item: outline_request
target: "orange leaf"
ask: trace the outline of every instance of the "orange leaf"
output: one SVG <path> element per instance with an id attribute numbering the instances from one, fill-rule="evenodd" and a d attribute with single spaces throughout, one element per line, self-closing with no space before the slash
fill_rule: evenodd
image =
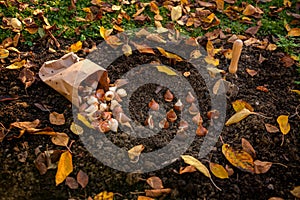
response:
<path id="1" fill-rule="evenodd" d="M 171 193 L 172 190 L 170 188 L 167 188 L 163 189 L 159 189 L 145 190 L 146 196 L 151 197 L 155 197 L 153 198 L 158 197 L 159 197 L 165 194 L 167 194 Z"/>
<path id="2" fill-rule="evenodd" d="M 285 135 L 286 134 L 290 131 L 290 124 L 288 122 L 288 116 L 286 115 L 280 115 L 277 119 L 277 123 L 279 124 L 280 130 L 282 133 L 283 134 Z"/>
<path id="3" fill-rule="evenodd" d="M 156 200 L 150 197 L 142 196 L 138 196 L 137 200 Z"/>
<path id="4" fill-rule="evenodd" d="M 75 43 L 70 46 L 70 50 L 71 52 L 75 52 L 75 53 L 82 49 L 82 43 L 83 42 L 79 41 Z"/>
<path id="5" fill-rule="evenodd" d="M 237 151 L 236 151 L 228 144 L 223 144 L 222 147 L 222 152 L 228 161 L 234 166 L 242 170 L 244 170 L 248 172 L 254 173 L 254 164 L 253 159 L 250 154 L 249 154 L 246 152 L 241 150 Z"/>
<path id="6" fill-rule="evenodd" d="M 210 162 L 209 165 L 210 169 L 212 173 L 213 174 L 217 177 L 222 179 L 229 178 L 228 173 L 224 167 L 223 166 L 216 163 L 214 163 Z"/>
<path id="7" fill-rule="evenodd" d="M 160 178 L 156 176 L 154 176 L 149 178 L 145 181 L 154 189 L 161 189 L 163 188 L 163 184 Z"/>
<path id="8" fill-rule="evenodd" d="M 215 0 L 217 6 L 217 10 L 222 11 L 224 10 L 224 0 Z"/>
<path id="9" fill-rule="evenodd" d="M 256 157 L 256 153 L 254 149 L 250 143 L 249 141 L 248 141 L 244 138 L 242 138 L 242 147 L 244 151 L 248 153 L 254 158 Z"/>
<path id="10" fill-rule="evenodd" d="M 0 49 L 0 59 L 3 59 L 8 57 L 9 55 L 9 51 L 5 49 L 1 48 Z"/>
<path id="11" fill-rule="evenodd" d="M 253 69 L 246 68 L 246 72 L 251 76 L 253 77 L 254 76 L 258 73 L 257 72 L 256 70 L 251 70 Z"/>
<path id="12" fill-rule="evenodd" d="M 255 173 L 258 174 L 265 173 L 271 168 L 272 164 L 272 162 L 263 161 L 257 160 L 255 160 L 254 163 Z"/>
<path id="13" fill-rule="evenodd" d="M 291 36 L 296 37 L 300 36 L 300 28 L 293 28 L 288 32 L 288 36 Z"/>
<path id="14" fill-rule="evenodd" d="M 214 48 L 213 43 L 209 40 L 208 39 L 206 46 L 206 48 L 208 56 L 213 57 L 214 57 L 215 53 L 214 52 Z"/>
<path id="15" fill-rule="evenodd" d="M 114 197 L 114 193 L 112 192 L 111 192 L 104 191 L 98 194 L 94 197 L 94 200 L 111 200 L 115 199 L 112 197 Z"/>
<path id="16" fill-rule="evenodd" d="M 158 14 L 159 14 L 159 9 L 155 1 L 151 1 L 150 4 L 150 9 L 153 13 Z"/>
<path id="17" fill-rule="evenodd" d="M 188 173 L 194 172 L 197 171 L 195 167 L 191 165 L 185 167 L 181 167 L 181 169 L 180 167 L 179 174 Z"/>
<path id="18" fill-rule="evenodd" d="M 65 124 L 65 118 L 63 114 L 60 114 L 56 112 L 52 112 L 51 114 L 50 112 L 49 119 L 51 124 L 57 125 L 61 125 Z"/>
<path id="19" fill-rule="evenodd" d="M 267 88 L 264 86 L 257 86 L 256 89 L 263 92 L 268 92 L 269 91 L 268 88 Z"/>
<path id="20" fill-rule="evenodd" d="M 243 100 L 237 100 L 233 102 L 232 103 L 233 109 L 237 112 L 238 112 L 245 108 L 252 112 L 254 111 L 253 107 L 245 101 Z"/>
<path id="21" fill-rule="evenodd" d="M 155 56 L 155 53 L 152 48 L 147 45 L 143 44 L 143 45 L 132 42 L 131 42 L 140 53 L 154 54 Z"/>
<path id="22" fill-rule="evenodd" d="M 70 152 L 69 151 L 65 151 L 67 152 L 62 153 L 60 159 L 58 163 L 58 166 L 56 175 L 55 179 L 56 183 L 56 186 L 63 182 L 69 174 L 73 171 L 72 156 Z"/>
<path id="23" fill-rule="evenodd" d="M 182 61 L 184 60 L 179 56 L 175 54 L 167 52 L 162 48 L 158 47 L 157 48 L 162 55 L 170 59 L 174 59 L 179 62 Z"/>

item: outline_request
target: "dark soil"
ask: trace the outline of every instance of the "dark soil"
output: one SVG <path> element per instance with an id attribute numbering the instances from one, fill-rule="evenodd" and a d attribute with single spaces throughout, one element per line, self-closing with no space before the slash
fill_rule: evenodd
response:
<path id="1" fill-rule="evenodd" d="M 241 148 L 241 138 L 245 138 L 253 145 L 259 160 L 285 164 L 287 168 L 280 165 L 273 165 L 267 173 L 258 175 L 245 172 L 233 167 L 235 173 L 228 179 L 212 178 L 223 191 L 218 191 L 211 183 L 209 179 L 199 172 L 189 173 L 180 175 L 175 172 L 182 166 L 187 165 L 180 159 L 160 170 L 141 174 L 136 174 L 121 172 L 104 165 L 95 158 L 85 147 L 79 137 L 73 134 L 69 128 L 73 119 L 71 103 L 40 80 L 38 76 L 35 82 L 26 90 L 18 77 L 20 71 L 1 68 L 0 79 L 0 95 L 17 95 L 19 99 L 0 102 L 0 122 L 8 129 L 11 122 L 20 121 L 32 121 L 38 118 L 41 122 L 39 128 L 52 127 L 55 131 L 67 133 L 74 142 L 71 148 L 73 157 L 74 171 L 69 175 L 75 178 L 80 169 L 89 175 L 89 182 L 86 188 L 81 188 L 73 190 L 64 184 L 55 186 L 55 178 L 56 170 L 48 170 L 45 175 L 40 175 L 33 162 L 36 158 L 35 149 L 39 147 L 42 152 L 48 149 L 66 149 L 52 144 L 49 136 L 33 135 L 26 134 L 18 139 L 7 140 L 13 135 L 18 135 L 18 129 L 12 129 L 0 145 L 0 197 L 5 200 L 38 199 L 88 199 L 105 190 L 115 192 L 115 199 L 136 199 L 139 193 L 151 187 L 144 181 L 135 181 L 139 177 L 145 179 L 151 176 L 157 176 L 161 178 L 165 188 L 171 188 L 172 192 L 166 199 L 267 199 L 274 196 L 281 197 L 285 199 L 294 199 L 290 192 L 295 186 L 300 185 L 299 176 L 299 116 L 295 115 L 296 109 L 300 102 L 297 94 L 290 92 L 290 89 L 297 89 L 298 85 L 294 84 L 294 80 L 300 80 L 295 66 L 285 68 L 279 59 L 284 55 L 277 50 L 273 52 L 246 46 L 243 50 L 239 65 L 237 76 L 227 75 L 226 79 L 239 87 L 238 93 L 232 92 L 227 99 L 226 120 L 235 113 L 230 103 L 237 99 L 242 99 L 252 105 L 255 111 L 273 118 L 268 119 L 252 115 L 243 120 L 239 123 L 223 128 L 221 135 L 224 142 L 230 144 L 236 148 Z M 107 67 L 110 78 L 112 82 L 128 71 L 141 64 L 148 64 L 152 61 L 160 60 L 163 64 L 170 65 L 179 72 L 191 71 L 191 75 L 187 79 L 196 93 L 200 110 L 204 119 L 205 127 L 209 124 L 206 114 L 211 108 L 210 96 L 202 78 L 192 65 L 185 62 L 172 63 L 159 54 L 155 55 L 140 54 L 135 51 L 133 55 L 127 58 L 124 55 Z M 153 98 L 167 110 L 173 105 L 164 102 L 163 95 L 167 88 L 164 87 L 157 93 L 158 84 L 147 84 L 135 91 L 130 100 L 129 109 L 132 119 L 143 124 L 148 112 L 147 104 Z M 130 136 L 121 131 L 116 134 L 111 132 L 107 133 L 107 138 L 116 145 L 127 150 L 135 145 L 144 143 L 146 153 L 161 148 L 171 141 L 176 133 L 177 120 L 171 129 L 162 131 L 159 136 L 142 139 L 138 139 Z M 39 41 L 35 46 L 30 49 L 35 57 L 30 57 L 37 66 L 30 69 L 36 72 L 45 61 L 60 58 L 65 52 L 59 51 L 53 55 L 43 50 L 48 46 Z M 281 147 L 282 133 L 267 133 L 264 124 L 269 123 L 277 126 L 276 118 L 282 114 L 290 116 L 291 131 L 285 137 L 285 141 Z M 49 112 L 40 110 L 34 103 L 45 105 L 52 112 L 64 113 L 67 124 L 60 126 L 51 125 L 49 121 Z M 230 164 L 222 154 L 221 150 L 222 142 L 219 140 L 206 159 L 223 165 Z M 197 136 L 185 154 L 197 157 L 203 138 Z M 220 69 L 226 70 L 230 62 L 220 55 Z M 91 55 L 90 59 L 103 66 L 107 64 L 104 58 L 95 58 Z M 245 71 L 246 67 L 258 71 L 256 76 L 252 77 Z M 260 53 L 268 59 L 261 64 L 257 63 Z M 270 92 L 257 91 L 256 86 L 266 86 Z M 19 161 L 23 154 L 28 154 L 24 163 Z M 180 83 L 174 83 L 176 87 L 180 87 Z M 86 56 L 81 51 L 80 56 Z M 208 166 L 204 158 L 203 163 Z"/>

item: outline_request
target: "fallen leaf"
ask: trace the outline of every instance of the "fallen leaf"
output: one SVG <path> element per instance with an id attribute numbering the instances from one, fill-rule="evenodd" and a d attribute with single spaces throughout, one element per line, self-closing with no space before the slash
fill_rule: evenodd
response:
<path id="1" fill-rule="evenodd" d="M 279 130 L 276 126 L 269 124 L 266 123 L 265 125 L 267 132 L 271 133 L 275 133 L 280 131 Z"/>
<path id="2" fill-rule="evenodd" d="M 64 151 L 66 152 L 62 153 L 58 163 L 58 167 L 55 179 L 56 185 L 56 186 L 63 182 L 69 174 L 73 171 L 72 156 L 70 152 L 68 151 Z"/>
<path id="3" fill-rule="evenodd" d="M 293 195 L 298 198 L 300 198 L 300 186 L 295 186 L 293 190 L 290 191 L 292 195 Z"/>
<path id="4" fill-rule="evenodd" d="M 222 190 L 218 187 L 216 185 L 213 181 L 211 177 L 210 173 L 206 166 L 200 162 L 200 161 L 193 157 L 188 155 L 181 155 L 181 157 L 184 161 L 185 163 L 195 167 L 196 169 L 202 173 L 207 177 L 209 178 L 212 183 L 217 189 L 221 191 Z"/>
<path id="5" fill-rule="evenodd" d="M 56 132 L 56 135 L 52 136 L 51 139 L 52 143 L 56 145 L 63 146 L 67 146 L 69 141 L 69 136 L 65 133 Z"/>
<path id="6" fill-rule="evenodd" d="M 234 170 L 228 165 L 226 164 L 225 168 L 228 173 L 228 176 L 230 176 L 234 174 Z"/>
<path id="7" fill-rule="evenodd" d="M 21 68 L 26 64 L 26 60 L 23 60 L 19 62 L 14 62 L 14 63 L 6 67 L 8 69 L 20 69 Z"/>
<path id="8" fill-rule="evenodd" d="M 244 170 L 248 172 L 254 173 L 254 164 L 253 159 L 250 154 L 242 150 L 237 151 L 232 148 L 229 144 L 223 144 L 222 147 L 222 152 L 228 161 L 234 166 L 242 170 Z"/>
<path id="9" fill-rule="evenodd" d="M 155 53 L 152 48 L 145 44 L 142 45 L 140 44 L 135 43 L 131 41 L 131 42 L 140 53 L 144 53 L 151 54 L 155 55 Z"/>
<path id="10" fill-rule="evenodd" d="M 114 194 L 115 193 L 111 192 L 104 191 L 100 193 L 93 197 L 95 198 L 92 199 L 97 200 L 113 200 L 114 198 Z"/>
<path id="11" fill-rule="evenodd" d="M 137 200 L 156 200 L 150 197 L 142 196 L 138 196 Z"/>
<path id="12" fill-rule="evenodd" d="M 94 128 L 90 123 L 84 116 L 79 113 L 78 114 L 77 116 L 78 120 L 79 120 L 86 126 L 89 128 L 95 129 Z"/>
<path id="13" fill-rule="evenodd" d="M 282 61 L 285 67 L 290 67 L 294 65 L 295 63 L 294 59 L 292 59 L 289 55 L 285 55 L 285 56 L 281 58 L 281 63 Z"/>
<path id="14" fill-rule="evenodd" d="M 64 115 L 56 112 L 53 112 L 49 114 L 49 120 L 51 124 L 56 125 L 64 125 L 65 123 L 65 119 Z"/>
<path id="15" fill-rule="evenodd" d="M 70 128 L 70 129 L 74 134 L 79 135 L 83 134 L 84 131 L 82 127 L 73 122 L 72 121 Z"/>
<path id="16" fill-rule="evenodd" d="M 82 43 L 83 42 L 79 41 L 75 43 L 70 46 L 70 51 L 75 53 L 82 49 Z"/>
<path id="17" fill-rule="evenodd" d="M 229 178 L 228 173 L 224 167 L 223 166 L 216 163 L 210 162 L 209 164 L 210 170 L 212 173 L 213 174 L 217 177 L 222 179 Z"/>
<path id="18" fill-rule="evenodd" d="M 179 174 L 187 173 L 191 173 L 197 171 L 195 167 L 191 165 L 184 167 L 180 167 Z"/>
<path id="19" fill-rule="evenodd" d="M 71 189 L 78 189 L 78 185 L 79 186 L 76 180 L 72 177 L 66 177 L 65 184 Z"/>
<path id="20" fill-rule="evenodd" d="M 266 49 L 266 50 L 273 51 L 277 49 L 277 45 L 275 44 L 273 44 L 269 43 Z"/>
<path id="21" fill-rule="evenodd" d="M 31 122 L 29 121 L 21 122 L 14 122 L 10 124 L 10 128 L 14 127 L 17 128 L 21 129 L 20 131 L 20 135 L 17 137 L 21 137 L 26 131 L 34 129 L 40 124 L 40 120 L 37 119 Z"/>
<path id="22" fill-rule="evenodd" d="M 255 173 L 258 174 L 265 173 L 271 168 L 272 164 L 272 162 L 263 161 L 257 160 L 254 161 L 254 165 Z"/>
<path id="23" fill-rule="evenodd" d="M 256 153 L 253 147 L 250 143 L 249 141 L 244 138 L 242 138 L 242 147 L 245 152 L 249 153 L 252 157 L 253 158 L 257 157 L 256 156 Z"/>
<path id="24" fill-rule="evenodd" d="M 246 72 L 251 76 L 253 77 L 253 76 L 257 75 L 257 71 L 255 70 L 251 70 L 253 69 L 246 68 Z"/>
<path id="25" fill-rule="evenodd" d="M 162 195 L 171 193 L 172 190 L 170 188 L 166 188 L 164 189 L 159 189 L 145 190 L 145 192 L 146 196 L 150 197 L 154 197 L 154 198 L 162 196 Z"/>
<path id="26" fill-rule="evenodd" d="M 151 177 L 150 177 L 145 181 L 154 189 L 160 189 L 164 188 L 163 185 L 162 181 L 159 177 L 155 176 Z"/>
<path id="27" fill-rule="evenodd" d="M 264 86 L 257 86 L 256 89 L 263 92 L 269 92 L 268 88 L 267 88 Z"/>
<path id="28" fill-rule="evenodd" d="M 25 89 L 26 89 L 32 85 L 36 78 L 35 77 L 34 71 L 33 73 L 30 69 L 26 68 L 25 68 L 20 72 L 19 77 L 19 78 L 24 85 L 25 85 Z"/>
<path id="29" fill-rule="evenodd" d="M 299 37 L 300 35 L 300 28 L 293 28 L 288 32 L 288 36 Z"/>
<path id="30" fill-rule="evenodd" d="M 296 94 L 300 95 L 300 90 L 290 90 L 291 92 L 295 92 Z"/>
<path id="31" fill-rule="evenodd" d="M 221 73 L 221 74 L 225 74 L 226 72 L 223 70 L 219 69 L 215 67 L 208 67 L 207 69 L 209 73 L 212 78 L 215 78 L 216 76 L 217 75 Z"/>
<path id="32" fill-rule="evenodd" d="M 244 109 L 245 108 L 252 112 L 254 111 L 253 107 L 248 103 L 246 101 L 242 100 L 237 100 L 233 102 L 232 103 L 233 109 L 237 112 L 238 112 Z"/>
<path id="33" fill-rule="evenodd" d="M 112 33 L 113 29 L 108 29 L 110 30 L 105 29 L 102 25 L 100 28 L 100 34 L 103 39 L 106 40 L 108 36 Z"/>
<path id="34" fill-rule="evenodd" d="M 283 198 L 279 197 L 271 197 L 267 200 L 285 200 Z"/>
<path id="35" fill-rule="evenodd" d="M 231 125 L 232 124 L 240 122 L 242 120 L 251 114 L 255 114 L 246 108 L 243 108 L 243 109 L 238 112 L 237 112 L 232 116 L 229 118 L 225 124 L 227 126 Z"/>
<path id="36" fill-rule="evenodd" d="M 158 65 L 160 66 L 156 66 L 156 67 L 158 71 L 166 74 L 171 76 L 175 76 L 178 74 L 172 70 L 168 67 L 163 65 Z"/>
<path id="37" fill-rule="evenodd" d="M 215 2 L 217 6 L 217 10 L 219 11 L 223 11 L 224 9 L 224 0 L 215 0 Z"/>
<path id="38" fill-rule="evenodd" d="M 88 175 L 84 172 L 81 170 L 80 170 L 77 175 L 77 182 L 80 184 L 82 188 L 85 188 L 88 183 L 89 179 Z"/>
<path id="39" fill-rule="evenodd" d="M 9 55 L 9 51 L 5 49 L 1 48 L 0 49 L 0 59 L 3 59 L 8 57 Z"/>
<path id="40" fill-rule="evenodd" d="M 285 135 L 290 131 L 290 124 L 288 122 L 288 116 L 286 115 L 281 115 L 277 118 L 277 122 L 279 125 L 280 130 L 284 136 Z"/>
<path id="41" fill-rule="evenodd" d="M 124 55 L 128 57 L 128 56 L 132 55 L 132 50 L 130 45 L 126 44 L 125 43 L 122 47 L 122 52 L 123 50 Z"/>
<path id="42" fill-rule="evenodd" d="M 182 8 L 179 4 L 178 6 L 172 7 L 171 13 L 171 17 L 172 21 L 177 21 L 182 15 Z"/>
<path id="43" fill-rule="evenodd" d="M 144 149 L 144 146 L 142 144 L 140 145 L 135 146 L 129 150 L 128 151 L 128 155 L 131 161 L 131 162 L 135 163 L 138 162 L 139 158 L 139 157 L 141 153 Z"/>
<path id="44" fill-rule="evenodd" d="M 214 66 L 218 66 L 219 64 L 219 59 L 217 59 L 208 55 L 209 56 L 206 56 L 204 60 L 205 60 L 207 64 L 210 64 Z"/>
<path id="45" fill-rule="evenodd" d="M 175 54 L 165 51 L 163 48 L 159 47 L 157 47 L 157 48 L 162 55 L 170 59 L 174 59 L 179 62 L 183 61 L 183 59 L 179 56 Z"/>
<path id="46" fill-rule="evenodd" d="M 146 35 L 146 39 L 159 43 L 161 43 L 165 44 L 166 42 L 167 41 L 163 39 L 159 34 L 154 34 L 153 33 L 149 34 L 147 37 Z"/>
<path id="47" fill-rule="evenodd" d="M 268 60 L 260 54 L 259 57 L 259 61 L 258 59 L 259 64 L 261 64 L 266 60 Z"/>

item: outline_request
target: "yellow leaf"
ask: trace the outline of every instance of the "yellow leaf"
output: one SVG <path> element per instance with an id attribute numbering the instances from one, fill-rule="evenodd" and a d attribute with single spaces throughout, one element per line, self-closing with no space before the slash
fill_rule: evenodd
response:
<path id="1" fill-rule="evenodd" d="M 216 163 L 214 163 L 210 162 L 209 166 L 212 173 L 213 174 L 217 177 L 222 179 L 229 178 L 228 173 L 226 170 L 223 166 Z"/>
<path id="2" fill-rule="evenodd" d="M 294 189 L 290 191 L 292 195 L 293 195 L 298 198 L 300 198 L 300 186 L 296 186 L 295 188 L 294 186 Z"/>
<path id="3" fill-rule="evenodd" d="M 289 31 L 288 32 L 288 36 L 291 36 L 296 37 L 300 36 L 300 28 L 293 28 Z"/>
<path id="4" fill-rule="evenodd" d="M 243 100 L 237 100 L 233 102 L 232 103 L 233 109 L 237 112 L 238 112 L 245 108 L 252 112 L 254 111 L 253 107 L 245 101 Z"/>
<path id="5" fill-rule="evenodd" d="M 208 55 L 208 56 L 205 57 L 205 60 L 207 64 L 211 64 L 215 66 L 218 66 L 219 64 L 219 59 L 217 59 Z"/>
<path id="6" fill-rule="evenodd" d="M 84 7 L 86 8 L 82 8 L 83 11 L 87 13 L 91 13 L 92 12 L 90 8 L 88 7 Z"/>
<path id="7" fill-rule="evenodd" d="M 172 76 L 177 75 L 176 72 L 175 72 L 168 67 L 163 65 L 160 65 L 155 67 L 159 70 L 157 71 L 165 73 L 168 75 Z"/>
<path id="8" fill-rule="evenodd" d="M 203 164 L 197 159 L 191 156 L 187 155 L 181 155 L 181 157 L 184 161 L 185 163 L 190 165 L 194 167 L 199 171 L 205 175 L 205 176 L 209 178 L 215 187 L 219 190 L 221 190 L 220 188 L 216 186 L 211 177 L 211 175 L 209 171 L 205 165 Z"/>
<path id="9" fill-rule="evenodd" d="M 207 56 L 214 57 L 215 53 L 214 54 L 214 49 L 213 44 L 209 39 L 206 46 L 207 54 L 209 55 Z"/>
<path id="10" fill-rule="evenodd" d="M 70 46 L 70 50 L 71 52 L 75 52 L 75 53 L 82 49 L 82 43 L 83 42 L 79 41 L 75 43 Z"/>
<path id="11" fill-rule="evenodd" d="M 286 135 L 290 130 L 290 124 L 288 122 L 288 116 L 286 115 L 280 115 L 277 119 L 277 123 L 279 124 L 280 130 L 282 133 L 282 134 Z"/>
<path id="12" fill-rule="evenodd" d="M 70 128 L 70 129 L 74 134 L 79 135 L 83 134 L 84 131 L 82 127 L 73 122 L 72 121 Z"/>
<path id="13" fill-rule="evenodd" d="M 113 29 L 107 29 L 109 30 L 105 29 L 102 25 L 100 28 L 100 34 L 103 39 L 104 37 L 104 40 L 106 40 L 108 36 L 112 33 Z"/>
<path id="14" fill-rule="evenodd" d="M 53 136 L 52 135 L 51 140 L 53 144 L 61 146 L 67 146 L 69 141 L 69 137 L 66 133 L 62 133 L 58 132 Z"/>
<path id="15" fill-rule="evenodd" d="M 94 129 L 94 128 L 90 123 L 84 116 L 79 113 L 78 114 L 77 116 L 78 120 L 79 120 L 85 125 L 90 128 Z"/>
<path id="16" fill-rule="evenodd" d="M 298 93 L 296 94 L 300 95 L 300 90 L 290 90 L 293 92 Z"/>
<path id="17" fill-rule="evenodd" d="M 284 6 L 289 7 L 291 7 L 292 3 L 288 0 L 284 0 L 283 2 Z"/>
<path id="18" fill-rule="evenodd" d="M 254 113 L 245 108 L 236 113 L 232 116 L 228 120 L 225 124 L 226 126 L 236 123 L 240 122 L 242 120 L 251 114 L 255 114 Z"/>
<path id="19" fill-rule="evenodd" d="M 141 153 L 145 147 L 142 144 L 140 145 L 135 146 L 129 150 L 128 151 L 128 155 L 131 161 L 131 162 L 135 163 L 138 162 L 139 158 L 139 157 Z"/>
<path id="20" fill-rule="evenodd" d="M 164 56 L 170 59 L 176 59 L 174 60 L 181 62 L 179 61 L 183 61 L 183 59 L 179 56 L 175 54 L 167 52 L 162 48 L 161 47 L 157 47 L 157 48 L 163 56 Z"/>
<path id="21" fill-rule="evenodd" d="M 237 151 L 236 151 L 228 144 L 223 144 L 222 147 L 222 152 L 228 161 L 233 165 L 238 168 L 249 172 L 254 173 L 254 163 L 253 159 L 250 154 L 249 154 L 246 152 L 241 150 Z"/>
<path id="22" fill-rule="evenodd" d="M 23 60 L 19 62 L 16 62 L 6 67 L 8 69 L 19 69 L 23 67 L 26 63 L 26 60 Z"/>
<path id="23" fill-rule="evenodd" d="M 0 59 L 3 59 L 8 57 L 9 55 L 9 51 L 5 49 L 1 48 L 0 49 Z"/>
<path id="24" fill-rule="evenodd" d="M 114 193 L 112 192 L 102 191 L 104 192 L 102 192 L 98 194 L 94 197 L 94 200 L 113 200 Z"/>
<path id="25" fill-rule="evenodd" d="M 56 183 L 56 186 L 63 182 L 69 174 L 73 171 L 72 156 L 70 152 L 69 151 L 65 151 L 67 152 L 62 153 L 58 163 L 58 166 L 56 175 L 55 179 Z"/>
<path id="26" fill-rule="evenodd" d="M 171 17 L 172 21 L 177 21 L 182 15 L 182 8 L 179 4 L 178 6 L 172 7 L 171 13 Z"/>

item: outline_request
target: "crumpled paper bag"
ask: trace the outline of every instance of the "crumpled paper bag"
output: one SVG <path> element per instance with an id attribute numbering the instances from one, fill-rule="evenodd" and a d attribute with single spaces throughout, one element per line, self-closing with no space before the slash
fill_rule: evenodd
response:
<path id="1" fill-rule="evenodd" d="M 85 80 L 91 78 L 99 82 L 98 84 L 98 88 L 102 88 L 106 91 L 109 87 L 107 71 L 100 66 L 87 59 L 82 59 L 72 52 L 65 55 L 59 59 L 45 62 L 40 69 L 39 76 L 43 82 L 44 82 L 61 94 L 65 97 L 76 106 L 79 107 L 80 102 L 78 93 L 78 89 L 81 83 Z"/>

